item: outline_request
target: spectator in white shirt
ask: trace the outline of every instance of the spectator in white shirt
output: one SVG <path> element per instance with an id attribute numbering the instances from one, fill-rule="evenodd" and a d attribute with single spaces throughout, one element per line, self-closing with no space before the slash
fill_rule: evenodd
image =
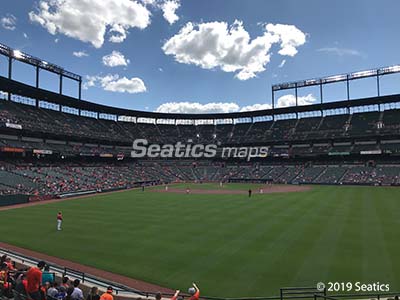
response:
<path id="1" fill-rule="evenodd" d="M 72 294 L 71 295 L 71 299 L 74 300 L 83 300 L 84 298 L 82 290 L 78 287 L 80 283 L 80 281 L 79 279 L 75 279 L 73 283 L 74 289 Z"/>

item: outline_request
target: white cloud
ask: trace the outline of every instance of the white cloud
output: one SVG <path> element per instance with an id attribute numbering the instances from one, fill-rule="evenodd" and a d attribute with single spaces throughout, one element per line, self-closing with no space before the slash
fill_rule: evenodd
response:
<path id="1" fill-rule="evenodd" d="M 87 75 L 86 77 L 86 81 L 83 82 L 82 88 L 85 90 L 89 89 L 88 88 L 96 86 L 96 82 L 98 81 L 99 76 L 93 76 Z"/>
<path id="2" fill-rule="evenodd" d="M 262 35 L 251 40 L 249 33 L 245 30 L 241 21 L 237 20 L 230 26 L 225 22 L 215 22 L 195 24 L 189 22 L 175 35 L 164 43 L 162 48 L 165 54 L 174 56 L 175 60 L 180 63 L 196 65 L 204 69 L 220 68 L 223 72 L 237 72 L 235 77 L 241 80 L 245 80 L 255 77 L 257 73 L 265 71 L 266 65 L 269 63 L 271 54 L 270 51 L 273 44 L 280 43 L 281 48 L 278 53 L 287 56 L 294 56 L 297 52 L 297 47 L 304 44 L 307 36 L 293 25 L 269 24 L 264 27 L 264 31 Z"/>
<path id="3" fill-rule="evenodd" d="M 65 35 L 82 41 L 91 43 L 94 47 L 99 48 L 103 45 L 105 34 L 111 34 L 110 41 L 115 42 L 121 42 L 125 39 L 130 28 L 136 28 L 145 29 L 150 23 L 150 11 L 141 3 L 129 0 L 104 0 L 100 1 L 94 0 L 40 0 L 37 10 L 29 12 L 29 16 L 31 21 L 39 24 L 43 27 L 47 29 L 49 33 L 54 35 L 60 33 Z"/>
<path id="4" fill-rule="evenodd" d="M 333 47 L 326 47 L 324 48 L 317 49 L 318 52 L 322 52 L 339 56 L 366 56 L 357 50 L 345 48 Z"/>
<path id="5" fill-rule="evenodd" d="M 297 47 L 303 45 L 306 41 L 306 35 L 296 27 L 292 25 L 276 24 L 266 24 L 266 30 L 274 36 L 279 36 L 279 40 L 281 48 L 278 53 L 281 55 L 294 57 L 297 53 Z"/>
<path id="6" fill-rule="evenodd" d="M 130 62 L 130 60 L 125 58 L 123 54 L 117 51 L 112 51 L 112 53 L 108 55 L 104 56 L 103 55 L 102 61 L 104 65 L 110 67 L 123 66 L 127 66 Z"/>
<path id="7" fill-rule="evenodd" d="M 203 104 L 196 102 L 168 102 L 160 105 L 156 110 L 156 112 L 171 113 L 226 113 L 235 112 L 239 110 L 239 105 L 233 102 L 228 103 L 216 102 L 209 103 Z"/>
<path id="8" fill-rule="evenodd" d="M 163 16 L 167 22 L 171 25 L 177 21 L 179 20 L 179 16 L 176 14 L 176 10 L 180 7 L 180 2 L 176 0 L 168 0 L 161 4 L 161 8 L 163 12 Z"/>
<path id="9" fill-rule="evenodd" d="M 278 68 L 281 68 L 285 65 L 286 61 L 285 59 L 283 60 L 282 61 L 279 65 Z"/>
<path id="10" fill-rule="evenodd" d="M 7 15 L 3 17 L 0 19 L 0 23 L 3 28 L 8 30 L 12 30 L 12 31 L 16 29 L 17 18 L 13 15 L 11 14 L 7 14 Z"/>
<path id="11" fill-rule="evenodd" d="M 140 0 L 144 5 L 155 6 L 156 4 L 156 0 Z"/>
<path id="12" fill-rule="evenodd" d="M 102 83 L 102 87 L 107 91 L 119 92 L 136 93 L 141 93 L 146 91 L 146 87 L 143 81 L 139 78 L 133 78 L 129 79 L 125 77 L 121 77 L 123 78 L 104 79 L 103 77 Z"/>
<path id="13" fill-rule="evenodd" d="M 294 106 L 296 105 L 296 100 L 295 95 L 289 94 L 279 97 L 276 106 L 277 108 Z M 298 99 L 298 104 L 299 106 L 315 104 L 313 103 L 317 100 L 316 99 L 312 94 L 309 94 L 305 96 L 299 96 Z"/>
<path id="14" fill-rule="evenodd" d="M 60 42 L 59 41 L 59 39 L 57 38 L 53 41 L 56 43 Z"/>
<path id="15" fill-rule="evenodd" d="M 111 27 L 113 28 L 110 29 L 110 33 L 113 33 L 112 34 L 109 39 L 110 42 L 117 43 L 121 43 L 126 39 L 127 33 L 123 26 L 117 24 Z"/>
<path id="16" fill-rule="evenodd" d="M 212 102 L 203 104 L 196 102 L 169 102 L 159 105 L 155 112 L 170 113 L 221 113 L 242 112 L 262 110 L 266 110 L 272 108 L 271 104 L 264 103 L 262 104 L 256 104 L 245 106 L 239 107 L 241 106 L 234 102 Z M 289 94 L 283 96 L 278 99 L 276 107 L 279 108 L 293 106 L 295 106 L 296 101 L 294 95 Z M 307 105 L 314 104 L 316 98 L 311 94 L 306 95 L 298 97 L 298 105 Z"/>
<path id="17" fill-rule="evenodd" d="M 253 111 L 262 110 L 270 109 L 273 107 L 269 104 L 252 104 L 254 105 L 245 106 L 240 109 L 241 112 L 249 111 Z"/>
<path id="18" fill-rule="evenodd" d="M 73 55 L 80 58 L 82 57 L 86 57 L 90 55 L 88 54 L 84 51 L 75 51 L 74 50 Z"/>
<path id="19" fill-rule="evenodd" d="M 126 93 L 141 93 L 147 90 L 145 85 L 142 79 L 135 77 L 131 78 L 123 77 L 120 78 L 117 74 L 113 75 L 109 74 L 105 76 L 86 76 L 86 81 L 83 86 L 84 89 L 88 89 L 89 87 L 93 87 L 99 85 L 105 90 L 108 91 Z"/>

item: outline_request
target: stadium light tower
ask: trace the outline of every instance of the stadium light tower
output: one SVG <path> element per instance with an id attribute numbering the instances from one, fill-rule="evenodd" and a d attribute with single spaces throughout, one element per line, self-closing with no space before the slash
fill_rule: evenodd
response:
<path id="1" fill-rule="evenodd" d="M 77 82 L 78 82 L 78 99 L 81 100 L 82 82 L 82 77 L 79 75 L 68 71 L 57 65 L 48 62 L 25 53 L 17 49 L 13 49 L 5 45 L 0 43 L 0 55 L 6 56 L 8 59 L 8 79 L 12 80 L 12 75 L 13 59 L 30 65 L 36 68 L 36 88 L 40 88 L 40 70 L 44 70 L 59 75 L 59 94 L 62 95 L 63 93 L 63 79 L 68 78 Z M 8 98 L 10 101 L 11 95 L 9 92 Z M 38 98 L 36 104 L 38 107 Z"/>
<path id="2" fill-rule="evenodd" d="M 375 77 L 377 86 L 377 96 L 380 96 L 380 76 L 396 73 L 400 73 L 400 65 L 393 65 L 395 66 L 383 67 L 383 68 L 359 71 L 347 74 L 342 74 L 313 79 L 304 80 L 295 82 L 289 82 L 272 85 L 272 108 L 275 108 L 275 92 L 282 90 L 293 89 L 295 90 L 296 106 L 298 106 L 298 88 L 300 88 L 319 85 L 320 93 L 320 97 L 321 105 L 323 102 L 323 86 L 327 84 L 341 82 L 346 82 L 347 101 L 351 100 L 350 99 L 350 81 L 357 80 L 365 78 Z"/>

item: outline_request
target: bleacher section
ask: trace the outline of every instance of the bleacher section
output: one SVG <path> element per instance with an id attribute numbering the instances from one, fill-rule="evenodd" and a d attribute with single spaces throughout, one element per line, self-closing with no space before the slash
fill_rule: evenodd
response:
<path id="1" fill-rule="evenodd" d="M 124 162 L 118 163 L 63 163 L 51 164 L 38 162 L 33 164 L 21 161 L 19 162 L 3 164 L 0 173 L 0 194 L 15 194 L 48 195 L 54 196 L 83 191 L 101 191 L 136 187 L 144 184 L 148 185 L 178 182 L 228 182 L 232 180 L 250 182 L 271 182 L 281 184 L 346 184 L 387 185 L 400 185 L 400 164 L 379 164 L 375 166 L 369 166 L 353 164 L 337 165 L 338 164 L 312 165 L 307 164 L 285 165 L 275 164 L 271 165 L 249 164 L 243 165 L 214 163 L 210 161 L 204 161 L 198 164 L 191 161 L 178 162 L 174 161 L 131 163 Z"/>

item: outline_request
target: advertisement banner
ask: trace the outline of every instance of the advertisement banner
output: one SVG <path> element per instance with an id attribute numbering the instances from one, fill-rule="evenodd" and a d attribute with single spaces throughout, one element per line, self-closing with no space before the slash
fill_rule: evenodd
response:
<path id="1" fill-rule="evenodd" d="M 23 148 L 9 147 L 2 147 L 1 150 L 3 152 L 8 152 L 19 153 L 23 153 L 25 150 Z"/>
<path id="2" fill-rule="evenodd" d="M 54 151 L 50 150 L 34 149 L 33 152 L 35 154 L 43 154 L 50 155 L 54 153 L 52 152 Z"/>
<path id="3" fill-rule="evenodd" d="M 360 154 L 363 155 L 377 155 L 382 154 L 382 151 L 380 150 L 370 150 L 366 151 L 360 151 Z"/>
<path id="4" fill-rule="evenodd" d="M 9 123 L 7 121 L 6 126 L 6 127 L 16 129 L 22 130 L 22 125 L 19 124 Z"/>

